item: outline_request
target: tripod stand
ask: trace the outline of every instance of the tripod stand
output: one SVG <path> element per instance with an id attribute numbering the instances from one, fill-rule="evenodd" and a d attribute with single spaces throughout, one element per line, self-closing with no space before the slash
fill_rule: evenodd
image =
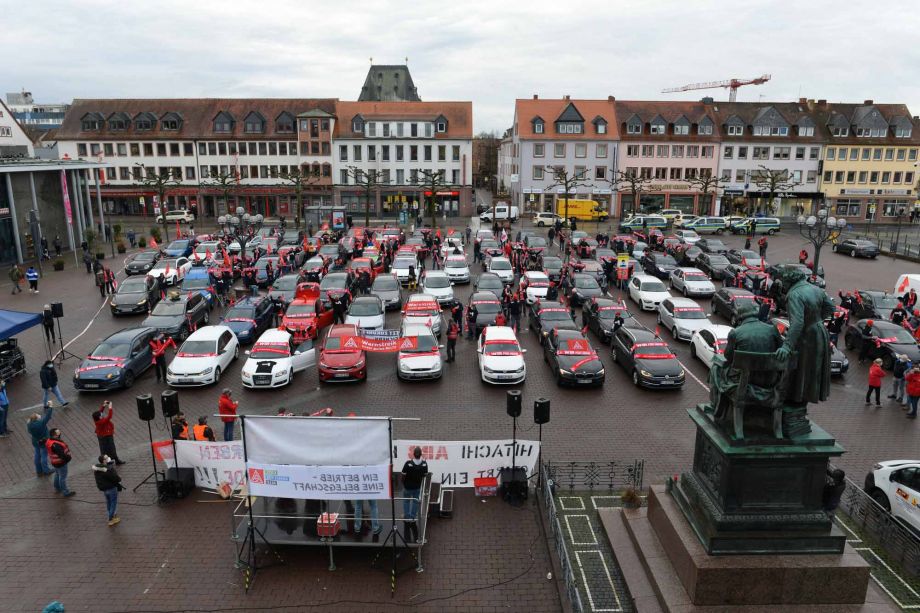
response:
<path id="1" fill-rule="evenodd" d="M 150 446 L 152 465 L 153 471 L 142 481 L 135 486 L 132 490 L 132 492 L 136 492 L 139 488 L 149 482 L 151 478 L 155 479 L 157 495 L 158 498 L 160 494 L 160 481 L 165 479 L 165 474 L 157 470 L 156 459 L 153 447 L 152 434 L 150 420 L 147 420 L 148 435 Z"/>
<path id="2" fill-rule="evenodd" d="M 62 312 L 60 316 L 56 315 L 54 317 L 57 323 L 58 333 L 58 340 L 60 348 L 58 352 L 52 357 L 52 360 L 57 359 L 61 365 L 67 359 L 71 358 L 80 359 L 80 357 L 66 349 L 63 340 L 60 323 L 60 319 L 63 315 Z"/>

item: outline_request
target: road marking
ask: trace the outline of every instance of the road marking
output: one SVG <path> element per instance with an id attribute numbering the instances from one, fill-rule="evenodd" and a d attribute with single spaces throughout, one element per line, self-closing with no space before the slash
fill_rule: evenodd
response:
<path id="1" fill-rule="evenodd" d="M 855 551 L 866 551 L 872 555 L 886 570 L 902 584 L 915 596 L 920 598 L 920 595 L 898 574 L 880 557 L 869 547 L 854 548 Z M 879 586 L 897 605 L 900 609 L 920 609 L 920 604 L 910 605 L 902 604 L 898 598 L 872 574 L 873 579 Z"/>
<path id="2" fill-rule="evenodd" d="M 569 539 L 573 545 L 597 545 L 598 542 L 589 518 L 587 515 L 564 515 L 566 527 L 569 533 Z M 591 535 L 592 541 L 576 541 L 572 529 L 570 521 L 571 518 L 583 520 L 587 525 L 587 532 Z"/>
<path id="3" fill-rule="evenodd" d="M 601 551 L 597 550 L 589 550 L 585 551 L 575 551 L 575 556 L 583 581 L 583 585 L 589 601 L 592 611 L 602 612 L 617 613 L 623 611 L 622 604 L 618 596 L 616 588 L 609 571 Z M 581 554 L 593 554 L 597 556 L 603 567 L 606 578 L 610 586 L 610 590 L 616 602 L 616 608 L 597 608 L 592 595 L 584 566 L 581 559 Z"/>
<path id="4" fill-rule="evenodd" d="M 583 499 L 579 497 L 558 497 L 559 502 L 560 504 L 561 510 L 578 510 L 582 511 L 585 510 L 585 507 Z M 565 500 L 574 500 L 578 502 L 579 506 L 575 507 L 575 506 L 570 507 L 566 506 Z"/>
<path id="5" fill-rule="evenodd" d="M 705 384 L 699 378 L 695 376 L 689 368 L 682 361 L 678 360 L 678 361 L 684 369 L 687 374 L 703 388 L 708 392 L 710 391 L 710 388 Z"/>

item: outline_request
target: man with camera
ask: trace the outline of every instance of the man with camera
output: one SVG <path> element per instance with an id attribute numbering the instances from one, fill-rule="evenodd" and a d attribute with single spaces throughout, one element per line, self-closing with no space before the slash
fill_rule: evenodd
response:
<path id="1" fill-rule="evenodd" d="M 118 492 L 125 489 L 121 484 L 121 478 L 118 474 L 113 459 L 105 453 L 98 457 L 98 463 L 92 466 L 93 473 L 98 489 L 103 492 L 106 500 L 106 504 L 108 521 L 108 526 L 113 526 L 120 522 L 120 518 L 116 514 L 117 508 Z"/>

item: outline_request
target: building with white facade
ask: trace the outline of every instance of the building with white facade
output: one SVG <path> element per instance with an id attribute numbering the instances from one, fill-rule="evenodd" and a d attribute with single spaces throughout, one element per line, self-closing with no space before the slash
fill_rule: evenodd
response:
<path id="1" fill-rule="evenodd" d="M 23 91 L 19 93 L 6 93 L 6 99 L 7 105 L 21 125 L 40 130 L 49 130 L 60 126 L 70 105 L 65 103 L 35 103 L 31 92 Z"/>

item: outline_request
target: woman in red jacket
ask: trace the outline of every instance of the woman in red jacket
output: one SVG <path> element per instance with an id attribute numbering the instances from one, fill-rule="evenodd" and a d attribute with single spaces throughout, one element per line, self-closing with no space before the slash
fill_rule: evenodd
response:
<path id="1" fill-rule="evenodd" d="M 912 369 L 907 372 L 905 376 L 906 382 L 906 391 L 910 408 L 907 414 L 908 418 L 917 418 L 918 401 L 920 401 L 920 365 L 914 365 Z"/>
<path id="2" fill-rule="evenodd" d="M 238 402 L 232 401 L 232 391 L 228 388 L 224 388 L 223 392 L 219 399 L 218 411 L 221 420 L 224 424 L 224 441 L 233 441 L 233 431 L 237 413 Z"/>
<path id="3" fill-rule="evenodd" d="M 870 368 L 869 372 L 868 391 L 867 389 L 865 404 L 870 405 L 870 397 L 874 389 L 875 392 L 875 402 L 876 406 L 880 406 L 880 388 L 882 384 L 882 379 L 887 375 L 882 368 L 882 359 L 877 357 L 873 362 Z"/>

